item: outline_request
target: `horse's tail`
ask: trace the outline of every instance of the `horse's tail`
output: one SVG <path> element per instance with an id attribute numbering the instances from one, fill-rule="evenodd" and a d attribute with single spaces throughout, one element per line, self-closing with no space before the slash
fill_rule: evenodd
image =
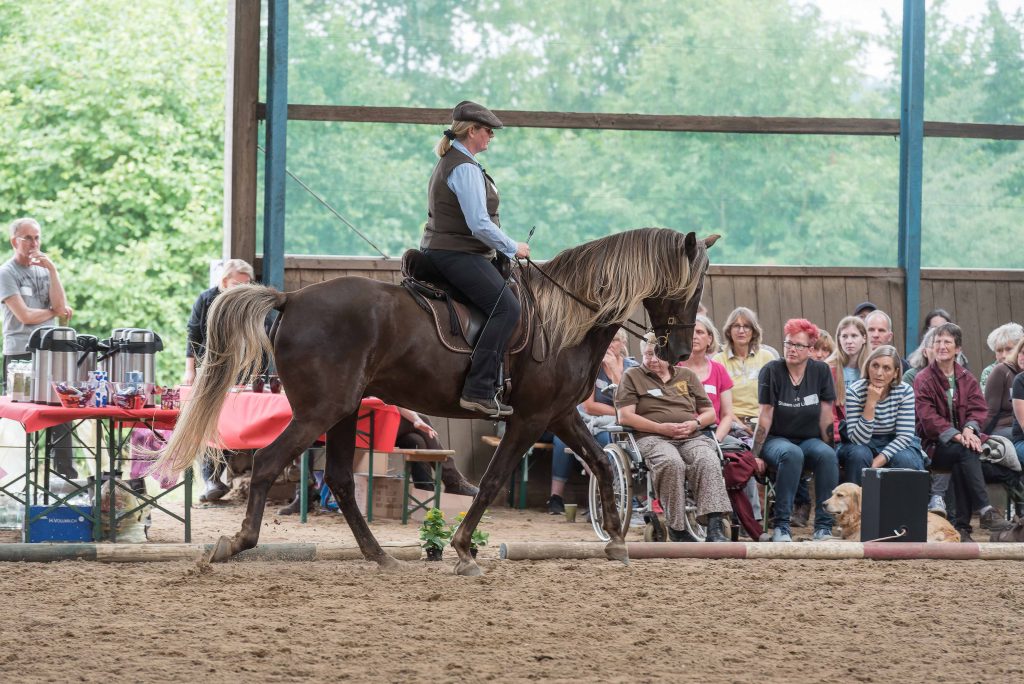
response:
<path id="1" fill-rule="evenodd" d="M 183 405 L 176 427 L 153 468 L 153 472 L 177 474 L 189 467 L 197 457 L 211 451 L 210 444 L 219 445 L 220 440 L 217 425 L 221 408 L 231 387 L 241 377 L 244 383 L 261 367 L 264 352 L 272 359 L 273 351 L 263 321 L 272 309 L 283 310 L 288 295 L 275 289 L 261 285 L 243 285 L 229 289 L 218 296 L 209 310 L 205 356 L 199 367 L 191 393 Z"/>

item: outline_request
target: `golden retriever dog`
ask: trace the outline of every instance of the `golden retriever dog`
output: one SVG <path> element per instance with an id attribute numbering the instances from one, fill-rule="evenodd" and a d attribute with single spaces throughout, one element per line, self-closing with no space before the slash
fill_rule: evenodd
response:
<path id="1" fill-rule="evenodd" d="M 835 517 L 837 525 L 842 528 L 842 541 L 859 541 L 861 530 L 861 507 L 862 491 L 860 486 L 852 483 L 843 483 L 834 488 L 831 497 L 824 502 L 825 509 Z M 960 542 L 960 535 L 948 521 L 940 516 L 933 513 L 928 513 L 927 522 L 927 542 Z"/>

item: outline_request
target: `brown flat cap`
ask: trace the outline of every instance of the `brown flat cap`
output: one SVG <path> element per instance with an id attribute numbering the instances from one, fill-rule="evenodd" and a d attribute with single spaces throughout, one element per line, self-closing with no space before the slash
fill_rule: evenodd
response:
<path id="1" fill-rule="evenodd" d="M 452 116 L 452 121 L 471 121 L 483 124 L 494 129 L 504 128 L 503 124 L 494 113 L 482 105 L 469 101 L 462 101 L 453 109 Z"/>

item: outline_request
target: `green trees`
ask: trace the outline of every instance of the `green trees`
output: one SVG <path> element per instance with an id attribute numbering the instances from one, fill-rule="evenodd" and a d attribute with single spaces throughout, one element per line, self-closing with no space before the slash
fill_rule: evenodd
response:
<path id="1" fill-rule="evenodd" d="M 223 109 L 226 12 L 223 4 L 198 1 L 75 1 L 40 3 L 3 3 L 0 13 L 0 150 L 0 217 L 33 215 L 43 224 L 45 250 L 53 255 L 63 274 L 77 329 L 106 336 L 112 328 L 128 325 L 151 327 L 164 337 L 168 349 L 161 357 L 161 378 L 173 383 L 183 370 L 185 324 L 193 299 L 206 285 L 209 259 L 220 255 L 222 202 Z"/>

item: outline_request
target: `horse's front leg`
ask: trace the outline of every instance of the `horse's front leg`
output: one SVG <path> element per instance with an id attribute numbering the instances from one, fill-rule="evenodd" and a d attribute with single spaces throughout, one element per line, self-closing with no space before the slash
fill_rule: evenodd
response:
<path id="1" fill-rule="evenodd" d="M 479 484 L 479 490 L 452 540 L 451 544 L 458 554 L 460 559 L 455 568 L 456 574 L 467 576 L 477 576 L 483 574 L 470 551 L 472 533 L 478 525 L 487 506 L 491 504 L 502 487 L 508 480 L 516 466 L 526 452 L 545 431 L 546 421 L 532 420 L 528 422 L 516 416 L 508 421 L 506 431 Z"/>
<path id="2" fill-rule="evenodd" d="M 603 529 L 609 534 L 610 539 L 605 549 L 606 556 L 611 560 L 618 560 L 628 565 L 628 553 L 624 538 L 621 532 L 621 521 L 615 501 L 612 485 L 613 472 L 601 446 L 587 428 L 578 412 L 573 411 L 553 427 L 555 432 L 576 454 L 580 455 L 592 473 L 597 477 L 601 500 Z"/>

